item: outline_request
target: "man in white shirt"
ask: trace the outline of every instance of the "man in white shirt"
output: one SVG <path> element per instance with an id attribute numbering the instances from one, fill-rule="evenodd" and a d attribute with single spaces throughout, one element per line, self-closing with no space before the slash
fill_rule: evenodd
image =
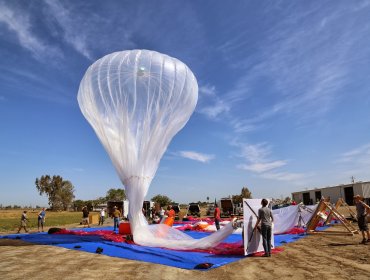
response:
<path id="1" fill-rule="evenodd" d="M 99 223 L 98 225 L 103 225 L 105 218 L 105 209 L 104 208 L 100 210 L 100 214 Z"/>

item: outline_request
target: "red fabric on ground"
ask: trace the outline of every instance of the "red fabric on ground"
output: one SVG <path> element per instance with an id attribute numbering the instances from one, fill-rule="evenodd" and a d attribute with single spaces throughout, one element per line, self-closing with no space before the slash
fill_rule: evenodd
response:
<path id="1" fill-rule="evenodd" d="M 285 248 L 279 247 L 275 248 L 274 247 L 271 251 L 272 254 L 277 254 L 285 250 L 283 249 Z M 258 252 L 253 254 L 249 255 L 252 257 L 260 257 L 264 255 L 264 252 Z"/>
<path id="2" fill-rule="evenodd" d="M 210 249 L 199 249 L 187 250 L 185 251 L 196 252 L 207 253 L 217 255 L 244 255 L 244 248 L 243 243 L 244 242 L 240 241 L 239 242 L 231 243 L 221 243 L 215 247 Z M 272 249 L 272 254 L 280 253 L 284 250 L 282 247 Z M 256 257 L 261 256 L 265 253 L 263 252 L 259 252 L 251 255 L 249 256 Z"/>
<path id="3" fill-rule="evenodd" d="M 52 234 L 67 234 L 83 236 L 87 236 L 96 235 L 100 236 L 104 239 L 109 241 L 118 242 L 125 242 L 131 244 L 135 243 L 131 240 L 126 238 L 126 236 L 118 234 L 109 230 L 84 231 L 82 230 L 73 231 L 73 230 L 62 229 L 59 231 Z M 217 255 L 244 255 L 244 250 L 243 241 L 239 241 L 234 243 L 221 243 L 213 248 L 207 249 L 203 249 L 183 250 L 185 251 L 196 252 L 200 252 L 212 254 Z M 273 254 L 283 251 L 283 248 L 280 247 L 272 249 Z M 259 252 L 250 256 L 257 257 L 263 255 L 263 252 Z"/>
<path id="4" fill-rule="evenodd" d="M 283 234 L 301 234 L 305 232 L 306 231 L 305 229 L 300 227 L 301 228 L 296 227 L 286 232 L 282 233 Z"/>

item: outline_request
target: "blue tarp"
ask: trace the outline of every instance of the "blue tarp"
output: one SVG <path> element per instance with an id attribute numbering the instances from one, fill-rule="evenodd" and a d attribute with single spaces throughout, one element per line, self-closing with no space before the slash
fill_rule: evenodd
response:
<path id="1" fill-rule="evenodd" d="M 245 258 L 245 256 L 217 255 L 207 253 L 180 251 L 157 248 L 147 247 L 136 245 L 106 241 L 99 236 L 86 236 L 63 234 L 32 233 L 30 234 L 14 234 L 0 237 L 2 238 L 17 239 L 32 243 L 46 245 L 52 245 L 74 250 L 78 250 L 92 253 L 96 253 L 98 247 L 103 249 L 102 254 L 109 256 L 154 263 L 166 265 L 186 269 L 193 269 L 196 265 L 204 263 L 210 263 L 214 265 L 210 268 L 215 268 Z M 282 244 L 292 242 L 303 237 L 303 233 L 299 235 L 288 234 L 284 235 L 275 235 L 275 247 L 281 246 Z M 234 243 L 242 240 L 241 234 L 232 234 L 223 242 L 230 243 Z M 188 231 L 185 233 L 196 239 L 209 235 L 210 233 Z M 99 230 L 112 230 L 112 227 L 106 227 L 104 228 L 87 228 L 82 230 L 88 231 Z"/>

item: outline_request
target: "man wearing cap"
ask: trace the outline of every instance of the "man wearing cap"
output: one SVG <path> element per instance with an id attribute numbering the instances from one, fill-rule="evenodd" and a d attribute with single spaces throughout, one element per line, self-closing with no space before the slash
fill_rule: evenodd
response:
<path id="1" fill-rule="evenodd" d="M 359 243 L 361 244 L 365 244 L 369 242 L 370 242 L 370 234 L 367 219 L 367 215 L 370 210 L 370 207 L 361 200 L 363 200 L 361 196 L 357 194 L 354 198 L 356 207 L 357 215 L 358 225 L 363 237 L 363 240 Z M 365 235 L 365 231 L 367 235 L 367 240 L 365 236 Z"/>
<path id="2" fill-rule="evenodd" d="M 119 226 L 119 218 L 120 220 L 121 213 L 117 208 L 117 206 L 114 206 L 114 210 L 112 215 L 114 220 L 114 230 L 112 231 L 116 231 L 116 230 Z"/>

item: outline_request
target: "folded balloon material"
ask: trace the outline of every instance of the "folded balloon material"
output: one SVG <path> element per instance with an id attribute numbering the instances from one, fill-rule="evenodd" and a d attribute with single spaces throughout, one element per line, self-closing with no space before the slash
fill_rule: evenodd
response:
<path id="1" fill-rule="evenodd" d="M 176 249 L 207 248 L 215 246 L 233 232 L 232 225 L 226 226 L 221 230 L 202 240 L 195 240 L 181 232 L 177 230 L 162 224 L 149 228 L 142 211 L 143 202 L 151 182 L 157 170 L 159 163 L 171 140 L 186 124 L 194 110 L 198 99 L 198 86 L 195 76 L 185 64 L 177 59 L 154 51 L 142 50 L 131 50 L 118 52 L 107 55 L 92 64 L 86 72 L 80 84 L 78 95 L 78 103 L 83 114 L 94 130 L 111 159 L 120 179 L 124 186 L 127 198 L 130 202 L 128 214 L 135 243 L 147 246 L 163 247 Z"/>

